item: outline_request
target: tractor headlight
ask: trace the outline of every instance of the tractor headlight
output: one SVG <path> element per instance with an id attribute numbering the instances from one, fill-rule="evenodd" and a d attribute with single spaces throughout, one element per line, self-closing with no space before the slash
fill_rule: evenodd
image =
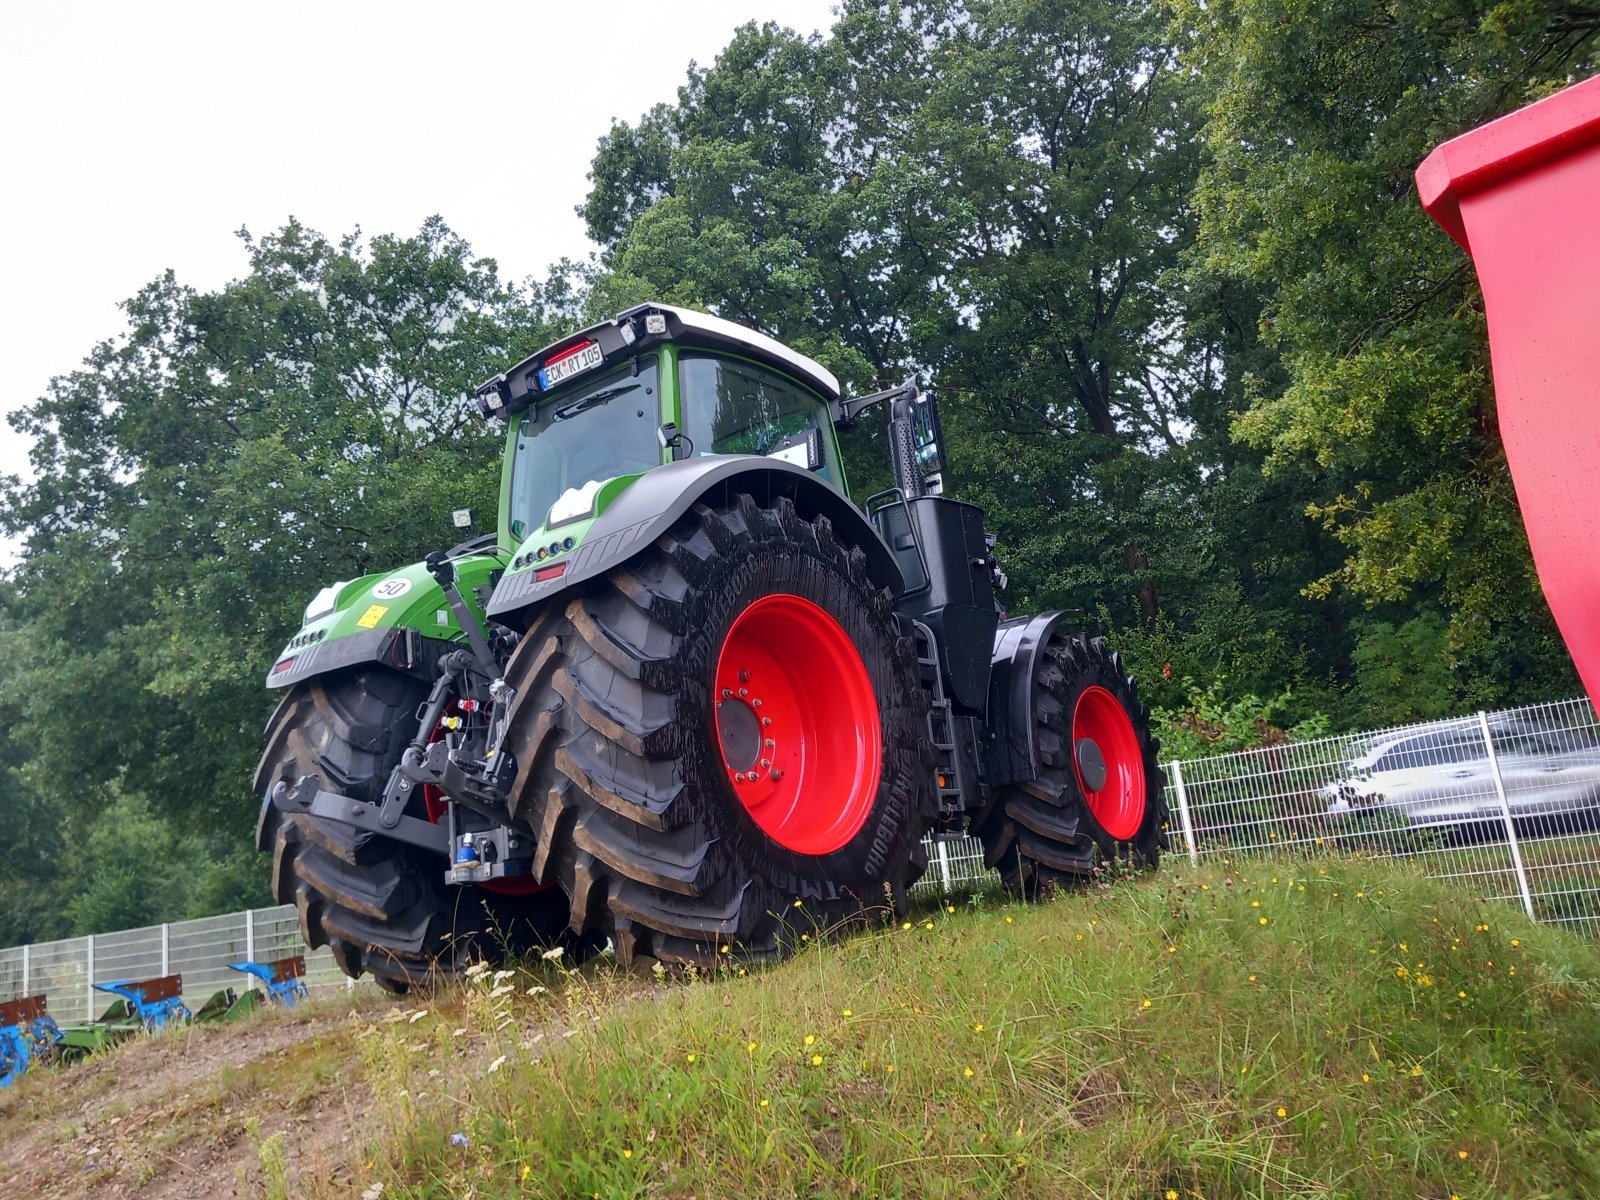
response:
<path id="1" fill-rule="evenodd" d="M 605 480 L 592 480 L 579 487 L 567 489 L 550 508 L 547 518 L 547 527 L 553 527 L 591 516 L 594 510 L 598 493 Z"/>
<path id="2" fill-rule="evenodd" d="M 340 591 L 348 581 L 340 581 L 321 589 L 307 606 L 303 615 L 303 624 L 308 624 L 334 611 Z"/>

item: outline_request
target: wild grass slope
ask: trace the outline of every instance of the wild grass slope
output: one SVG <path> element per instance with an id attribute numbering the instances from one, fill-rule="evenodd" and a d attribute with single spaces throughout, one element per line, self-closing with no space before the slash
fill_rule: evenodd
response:
<path id="1" fill-rule="evenodd" d="M 1469 1197 L 1596 1194 L 1599 1178 L 1600 957 L 1592 944 L 1428 883 L 1403 867 L 1336 859 L 1182 869 L 1029 908 L 993 900 L 935 909 L 904 926 L 817 945 L 780 969 L 651 988 L 600 971 L 552 978 L 487 973 L 453 999 L 396 1011 L 361 1038 L 376 1097 L 363 1178 L 386 1184 L 385 1196 L 1065 1196 L 1192 1197 L 1271 1196 Z"/>

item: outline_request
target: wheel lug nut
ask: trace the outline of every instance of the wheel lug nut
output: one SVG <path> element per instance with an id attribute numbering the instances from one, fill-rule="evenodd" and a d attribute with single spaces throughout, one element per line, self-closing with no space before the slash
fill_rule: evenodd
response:
<path id="1" fill-rule="evenodd" d="M 748 689 L 741 687 L 738 692 L 738 693 L 741 698 L 748 697 L 749 693 Z"/>
<path id="2" fill-rule="evenodd" d="M 723 688 L 721 694 L 723 698 L 731 698 L 733 694 L 732 690 L 728 688 Z"/>
<path id="3" fill-rule="evenodd" d="M 760 767 L 763 769 L 769 768 L 771 765 L 770 759 L 764 758 L 760 760 Z"/>
<path id="4" fill-rule="evenodd" d="M 736 772 L 734 777 L 736 782 L 744 783 L 745 777 L 743 772 Z"/>
<path id="5" fill-rule="evenodd" d="M 763 726 L 770 726 L 773 720 L 769 717 L 764 717 L 760 719 Z"/>
<path id="6" fill-rule="evenodd" d="M 772 749 L 775 745 L 775 741 L 768 737 L 764 742 L 765 747 L 768 749 Z"/>

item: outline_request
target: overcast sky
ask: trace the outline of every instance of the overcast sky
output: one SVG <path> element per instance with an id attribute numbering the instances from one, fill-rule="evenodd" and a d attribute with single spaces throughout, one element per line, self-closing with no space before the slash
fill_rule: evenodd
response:
<path id="1" fill-rule="evenodd" d="M 746 20 L 773 20 L 805 33 L 830 28 L 833 0 L 610 0 L 606 3 L 297 2 L 18 0 L 0 8 L 0 412 L 25 405 L 123 323 L 116 305 L 170 266 L 183 283 L 214 289 L 247 269 L 236 229 L 269 232 L 291 215 L 331 237 L 352 230 L 410 233 L 435 212 L 514 280 L 539 272 L 562 255 L 582 256 L 592 249 L 572 208 L 583 200 L 594 146 L 614 117 L 631 121 L 655 102 L 673 100 L 691 59 L 707 65 Z M 0 474 L 26 471 L 26 445 L 0 424 Z"/>

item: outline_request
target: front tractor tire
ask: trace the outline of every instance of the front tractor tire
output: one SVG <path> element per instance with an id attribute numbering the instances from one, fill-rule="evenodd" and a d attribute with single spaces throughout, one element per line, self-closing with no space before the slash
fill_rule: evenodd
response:
<path id="1" fill-rule="evenodd" d="M 1157 756 L 1160 745 L 1150 735 L 1148 711 L 1139 703 L 1134 680 L 1124 672 L 1119 655 L 1100 638 L 1057 632 L 1040 653 L 1033 682 L 1033 727 L 1030 731 L 1037 771 L 1035 780 L 1002 786 L 972 824 L 988 865 L 998 871 L 1007 889 L 1030 898 L 1087 881 L 1102 864 L 1155 868 L 1165 841 L 1166 808 Z"/>
<path id="2" fill-rule="evenodd" d="M 862 551 L 843 542 L 826 517 L 805 518 L 786 497 L 765 504 L 741 493 L 721 505 L 697 504 L 650 548 L 533 620 L 507 672 L 516 694 L 505 743 L 520 765 L 511 808 L 536 834 L 535 879 L 558 882 L 571 898 L 573 929 L 611 937 L 623 964 L 644 958 L 699 967 L 775 960 L 797 943 L 900 902 L 926 863 L 919 842 L 932 817 L 933 761 L 912 639 L 901 631 L 888 591 L 871 583 Z"/>
<path id="3" fill-rule="evenodd" d="M 397 992 L 446 980 L 474 959 L 500 960 L 508 954 L 562 942 L 569 917 L 565 897 L 555 887 L 530 894 L 500 894 L 481 887 L 449 887 L 444 881 L 446 857 L 306 813 L 282 814 L 266 799 L 280 781 L 293 785 L 302 775 L 315 775 L 325 789 L 373 803 L 380 801 L 390 774 L 415 731 L 422 688 L 415 682 L 378 669 L 309 680 L 287 693 L 267 725 L 267 747 L 253 784 L 263 803 L 257 834 L 257 848 L 272 855 L 272 886 L 278 902 L 296 905 L 303 940 L 313 949 L 328 945 L 342 970 L 353 979 L 369 971 L 380 985 Z M 411 815 L 427 818 L 419 798 Z"/>

